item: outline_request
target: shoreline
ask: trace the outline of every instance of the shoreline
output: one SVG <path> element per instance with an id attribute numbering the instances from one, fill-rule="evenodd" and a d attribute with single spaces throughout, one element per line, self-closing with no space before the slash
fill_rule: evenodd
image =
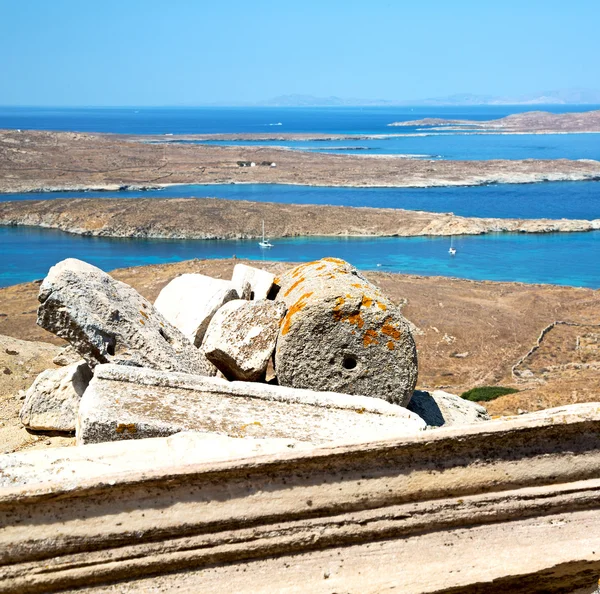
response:
<path id="1" fill-rule="evenodd" d="M 525 185 L 570 182 L 600 182 L 600 173 L 576 175 L 571 174 L 548 176 L 537 179 L 519 179 L 510 178 L 497 180 L 487 179 L 479 180 L 475 179 L 462 182 L 449 180 L 439 183 L 422 184 L 412 183 L 406 185 L 396 184 L 328 184 L 323 181 L 315 182 L 297 183 L 290 181 L 215 181 L 179 182 L 147 185 L 139 184 L 119 184 L 48 186 L 28 186 L 21 188 L 17 191 L 0 187 L 0 195 L 13 194 L 29 194 L 40 193 L 49 194 L 67 192 L 116 192 L 161 190 L 179 186 L 198 185 L 204 186 L 245 185 L 277 185 L 331 188 L 418 189 L 437 188 L 478 187 L 494 185 Z M 357 155 L 358 158 L 371 158 L 378 159 L 391 157 L 387 155 Z M 582 159 L 580 162 L 596 163 L 600 166 L 600 161 L 586 160 Z M 417 159 L 421 161 L 427 161 L 427 159 Z"/>
<path id="2" fill-rule="evenodd" d="M 560 233 L 591 232 L 600 230 L 600 220 L 486 218 L 457 216 L 451 213 L 434 213 L 423 211 L 383 208 L 293 204 L 212 198 L 68 198 L 48 201 L 40 200 L 27 200 L 0 202 L 0 225 L 38 227 L 58 230 L 77 235 L 119 238 L 221 240 L 234 239 L 255 239 L 260 237 L 261 220 L 269 220 L 269 237 L 441 237 L 498 233 Z"/>

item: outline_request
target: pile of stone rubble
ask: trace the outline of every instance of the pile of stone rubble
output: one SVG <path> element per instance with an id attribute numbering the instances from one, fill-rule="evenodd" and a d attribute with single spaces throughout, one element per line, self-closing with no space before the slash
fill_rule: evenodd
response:
<path id="1" fill-rule="evenodd" d="M 241 264 L 236 265 L 231 281 L 216 279 L 199 274 L 182 274 L 164 287 L 153 305 L 130 287 L 84 261 L 66 259 L 52 268 L 40 287 L 38 324 L 70 343 L 54 361 L 63 367 L 42 372 L 28 391 L 20 414 L 23 425 L 33 430 L 75 432 L 79 444 L 165 436 L 186 431 L 236 438 L 277 438 L 314 443 L 345 439 L 376 439 L 445 425 L 470 423 L 489 419 L 484 408 L 444 392 L 414 391 L 417 379 L 417 352 L 410 325 L 397 306 L 347 262 L 329 257 L 294 267 L 279 278 L 265 271 Z"/>

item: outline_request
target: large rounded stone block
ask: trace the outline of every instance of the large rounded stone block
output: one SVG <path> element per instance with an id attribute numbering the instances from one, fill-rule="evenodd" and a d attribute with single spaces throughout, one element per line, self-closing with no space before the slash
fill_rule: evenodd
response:
<path id="1" fill-rule="evenodd" d="M 324 391 L 331 391 L 378 397 L 405 407 L 409 402 L 417 381 L 417 356 L 416 347 L 407 322 L 395 305 L 353 267 L 345 261 L 333 258 L 324 259 L 300 265 L 289 271 L 275 282 L 280 288 L 277 299 L 284 301 L 288 309 L 281 326 L 276 348 L 275 363 L 277 377 L 280 385 Z"/>

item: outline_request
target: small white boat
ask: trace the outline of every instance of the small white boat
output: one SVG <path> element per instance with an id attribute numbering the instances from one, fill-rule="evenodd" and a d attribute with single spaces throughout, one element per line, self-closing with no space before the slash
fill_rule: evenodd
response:
<path id="1" fill-rule="evenodd" d="M 451 243 L 448 253 L 452 256 L 456 255 L 457 250 L 453 247 L 453 236 L 451 236 Z"/>
<path id="2" fill-rule="evenodd" d="M 262 222 L 262 241 L 260 241 L 258 245 L 262 248 L 269 248 L 274 247 L 267 238 L 266 240 L 265 238 L 265 234 L 264 219 Z"/>

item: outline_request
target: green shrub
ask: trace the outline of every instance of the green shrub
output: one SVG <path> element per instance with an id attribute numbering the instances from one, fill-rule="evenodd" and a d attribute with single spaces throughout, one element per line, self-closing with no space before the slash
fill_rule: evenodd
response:
<path id="1" fill-rule="evenodd" d="M 481 402 L 485 402 L 493 400 L 501 396 L 518 392 L 519 390 L 513 388 L 498 386 L 482 386 L 467 391 L 461 394 L 461 398 L 472 401 Z"/>

